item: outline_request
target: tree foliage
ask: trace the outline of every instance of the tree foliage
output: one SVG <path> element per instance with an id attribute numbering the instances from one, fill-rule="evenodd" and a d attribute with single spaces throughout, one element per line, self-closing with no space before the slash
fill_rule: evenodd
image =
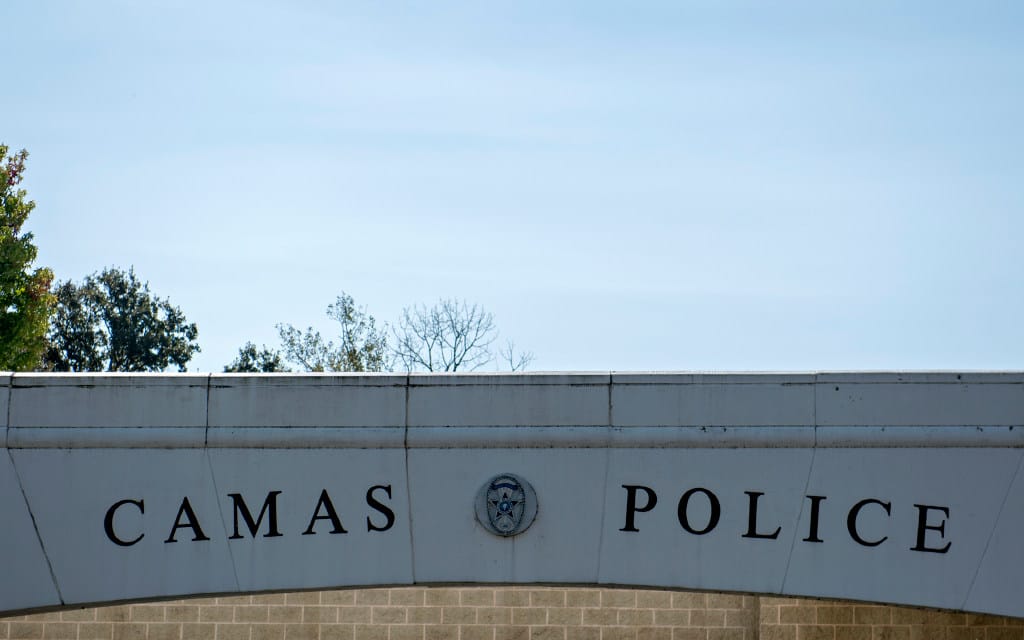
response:
<path id="1" fill-rule="evenodd" d="M 393 330 L 395 359 L 408 371 L 449 372 L 477 370 L 495 361 L 496 355 L 491 349 L 499 334 L 492 315 L 479 305 L 455 299 L 442 299 L 430 307 L 419 305 L 405 308 L 398 324 Z M 533 354 L 517 352 L 513 343 L 509 340 L 499 356 L 513 371 L 524 369 L 533 358 Z"/>
<path id="2" fill-rule="evenodd" d="M 23 150 L 8 156 L 8 147 L 0 144 L 0 370 L 30 370 L 37 367 L 46 348 L 46 333 L 54 299 L 50 291 L 53 275 L 48 268 L 31 268 L 37 256 L 37 250 L 31 233 L 23 231 L 23 226 L 35 205 L 27 196 L 25 190 L 17 188 L 22 180 L 27 152 Z"/>
<path id="3" fill-rule="evenodd" d="M 286 360 L 299 366 L 306 371 L 317 372 L 329 371 L 344 372 L 376 372 L 390 370 L 386 332 L 377 328 L 376 320 L 362 307 L 358 307 L 351 296 L 343 292 L 327 309 L 327 316 L 339 323 L 339 341 L 336 345 L 332 340 L 325 340 L 319 332 L 310 327 L 304 332 L 291 325 L 277 325 Z"/>
<path id="4" fill-rule="evenodd" d="M 284 359 L 305 371 L 368 372 L 390 371 L 397 367 L 407 371 L 449 372 L 478 370 L 490 364 L 516 371 L 524 370 L 533 360 L 533 353 L 518 351 L 510 339 L 497 351 L 491 349 L 499 335 L 492 315 L 479 305 L 455 299 L 444 299 L 430 307 L 422 305 L 405 308 L 397 326 L 379 325 L 365 308 L 357 306 L 351 296 L 343 292 L 327 309 L 327 315 L 338 323 L 339 331 L 338 343 L 325 339 L 320 332 L 310 327 L 303 331 L 289 324 L 277 324 Z M 279 353 L 264 346 L 260 351 L 250 341 L 238 351 L 240 355 L 224 370 L 242 372 L 283 371 Z"/>
<path id="5" fill-rule="evenodd" d="M 261 349 L 257 349 L 256 345 L 250 341 L 240 348 L 238 357 L 223 369 L 225 373 L 252 373 L 285 372 L 290 371 L 284 365 L 281 353 L 277 350 L 273 350 L 264 345 Z"/>
<path id="6" fill-rule="evenodd" d="M 79 286 L 70 281 L 60 283 L 56 288 L 57 308 L 50 330 L 45 362 L 47 368 L 57 371 L 163 371 L 172 365 L 185 372 L 187 363 L 200 348 L 197 342 L 198 331 L 196 325 L 188 322 L 182 311 L 167 300 L 151 295 L 148 284 L 140 281 L 132 269 L 125 271 L 115 268 L 109 268 L 101 272 L 87 276 Z"/>

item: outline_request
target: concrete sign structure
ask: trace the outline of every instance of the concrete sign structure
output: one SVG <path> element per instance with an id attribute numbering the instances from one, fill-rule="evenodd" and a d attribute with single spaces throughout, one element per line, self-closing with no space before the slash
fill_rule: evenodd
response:
<path id="1" fill-rule="evenodd" d="M 467 583 L 621 585 L 827 597 L 1024 616 L 1024 373 L 627 374 L 470 375 L 12 375 L 1 379 L 0 410 L 7 419 L 0 465 L 0 614 L 131 600 L 356 586 Z"/>

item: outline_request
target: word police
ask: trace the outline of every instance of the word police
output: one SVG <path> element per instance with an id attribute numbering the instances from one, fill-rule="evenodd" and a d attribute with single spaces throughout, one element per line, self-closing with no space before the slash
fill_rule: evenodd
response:
<path id="1" fill-rule="evenodd" d="M 676 506 L 676 514 L 680 527 L 689 534 L 700 536 L 710 533 L 718 526 L 721 516 L 721 502 L 716 494 L 704 487 L 696 487 L 683 492 Z M 943 554 L 949 551 L 951 542 L 945 540 L 945 526 L 950 514 L 948 506 L 913 504 L 917 511 L 916 542 L 910 550 Z M 870 511 L 875 511 L 875 517 L 889 518 L 892 513 L 892 502 L 873 498 L 864 498 L 852 504 L 846 512 L 846 531 L 854 542 L 864 547 L 877 547 L 888 540 L 888 535 L 869 537 L 862 533 L 861 520 Z M 651 511 L 658 505 L 658 496 L 652 488 L 641 485 L 621 485 L 626 492 L 625 522 L 621 532 L 639 532 L 637 515 Z M 747 498 L 747 525 L 742 537 L 773 540 L 779 538 L 782 526 L 771 527 L 758 519 L 758 503 L 764 492 L 743 491 Z M 803 542 L 822 543 L 819 523 L 822 504 L 827 498 L 818 495 L 806 495 L 809 518 Z"/>

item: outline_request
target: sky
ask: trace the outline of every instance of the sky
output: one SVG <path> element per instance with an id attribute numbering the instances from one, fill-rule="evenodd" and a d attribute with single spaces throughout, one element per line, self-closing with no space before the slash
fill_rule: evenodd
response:
<path id="1" fill-rule="evenodd" d="M 6 61 L 0 92 L 0 142 L 30 152 L 24 186 L 37 206 L 29 221 L 44 264 L 61 280 L 77 280 L 109 266 L 129 267 L 198 324 L 201 348 L 189 370 L 220 371 L 246 341 L 276 346 L 278 322 L 333 332 L 325 307 L 346 291 L 380 322 L 395 322 L 404 307 L 457 297 L 488 309 L 505 337 L 534 354 L 533 370 L 648 370 L 1019 369 L 1024 367 L 1024 116 L 1024 4 L 1017 2 L 658 2 L 339 2 L 333 1 L 1 0 Z"/>

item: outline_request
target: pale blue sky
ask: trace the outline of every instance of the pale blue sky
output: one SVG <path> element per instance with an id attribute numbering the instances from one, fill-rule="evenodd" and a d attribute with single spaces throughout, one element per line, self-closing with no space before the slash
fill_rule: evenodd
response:
<path id="1" fill-rule="evenodd" d="M 26 186 L 38 206 L 31 221 L 44 263 L 62 279 L 78 279 L 107 265 L 130 266 L 199 325 L 202 350 L 191 368 L 218 372 L 246 340 L 275 344 L 277 322 L 331 329 L 323 310 L 344 289 L 382 321 L 394 320 L 405 305 L 454 295 L 491 309 L 504 333 L 536 353 L 535 370 L 1024 368 L 1024 307 L 1024 4 L 1016 2 L 546 2 L 404 3 L 1 0 L 6 63 L 0 102 L 0 141 L 31 152 Z"/>

